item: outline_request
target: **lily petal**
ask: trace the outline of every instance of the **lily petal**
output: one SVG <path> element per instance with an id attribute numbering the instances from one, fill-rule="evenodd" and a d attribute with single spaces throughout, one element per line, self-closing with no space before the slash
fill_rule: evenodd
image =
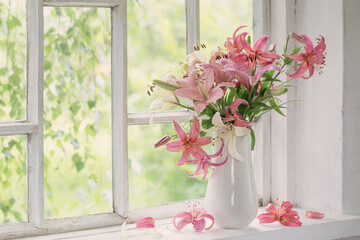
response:
<path id="1" fill-rule="evenodd" d="M 316 219 L 320 219 L 324 218 L 324 213 L 317 212 L 311 211 L 307 211 L 305 215 L 307 218 Z"/>
<path id="2" fill-rule="evenodd" d="M 198 217 L 205 218 L 203 219 L 208 218 L 211 220 L 212 220 L 212 222 L 210 226 L 205 228 L 205 230 L 208 230 L 212 228 L 214 224 L 214 217 L 212 215 L 205 213 L 201 215 Z"/>
<path id="3" fill-rule="evenodd" d="M 194 141 L 198 138 L 200 131 L 200 124 L 197 118 L 194 115 L 193 119 L 193 123 L 191 127 L 189 135 L 189 139 L 190 141 Z"/>
<path id="4" fill-rule="evenodd" d="M 187 139 L 187 135 L 184 131 L 179 125 L 179 124 L 174 121 L 176 120 L 173 120 L 175 130 L 177 134 L 177 135 L 181 141 L 186 141 Z"/>
<path id="5" fill-rule="evenodd" d="M 173 219 L 173 224 L 178 231 L 179 231 L 184 227 L 189 224 L 192 223 L 192 217 L 190 213 L 186 212 L 179 212 Z M 183 218 L 178 222 L 176 224 L 176 219 L 179 218 Z"/>
<path id="6" fill-rule="evenodd" d="M 286 72 L 286 74 L 289 78 L 296 79 L 300 78 L 307 70 L 308 69 L 308 65 L 306 61 L 304 61 L 299 67 L 294 74 L 291 75 Z"/>
<path id="7" fill-rule="evenodd" d="M 188 160 L 190 156 L 190 152 L 187 150 L 185 150 L 182 154 L 181 158 L 180 159 L 176 164 L 179 165 L 183 165 Z"/>
<path id="8" fill-rule="evenodd" d="M 264 35 L 258 39 L 255 43 L 253 47 L 253 49 L 255 52 L 258 51 L 263 51 L 265 48 L 266 42 L 268 41 L 269 37 L 265 35 Z"/>
<path id="9" fill-rule="evenodd" d="M 194 228 L 197 232 L 201 231 L 205 229 L 206 222 L 204 218 L 199 218 L 201 219 L 194 219 L 193 222 Z"/>
<path id="10" fill-rule="evenodd" d="M 271 212 L 267 212 L 267 213 L 260 214 L 256 217 L 259 219 L 259 223 L 271 223 L 277 221 L 277 215 Z"/>
<path id="11" fill-rule="evenodd" d="M 143 218 L 135 222 L 136 226 L 136 228 L 154 228 L 155 226 L 155 222 L 154 218 L 150 217 L 147 217 Z"/>

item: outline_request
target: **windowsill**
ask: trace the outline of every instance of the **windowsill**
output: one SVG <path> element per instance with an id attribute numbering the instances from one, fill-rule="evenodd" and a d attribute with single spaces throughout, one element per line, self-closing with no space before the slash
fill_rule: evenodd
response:
<path id="1" fill-rule="evenodd" d="M 305 239 L 330 240 L 356 236 L 360 236 L 360 216 L 356 216 L 330 213 L 325 213 L 325 218 L 320 220 L 305 218 L 305 210 L 297 209 L 303 225 L 302 227 L 286 227 L 277 222 L 269 224 L 259 224 L 256 218 L 248 227 L 241 229 L 220 229 L 215 227 L 208 231 L 200 232 L 195 232 L 191 225 L 186 226 L 180 233 L 172 226 L 171 219 L 157 220 L 157 229 L 162 229 L 168 226 L 166 233 L 163 237 L 157 236 L 158 238 L 175 240 L 192 239 L 200 239 L 204 240 L 223 239 L 256 240 L 269 240 L 274 239 L 278 240 L 283 239 L 301 240 Z M 157 237 L 151 234 L 152 230 L 135 229 L 135 224 L 127 225 L 127 231 L 133 237 L 124 237 L 121 232 L 121 226 L 116 226 L 104 228 L 50 235 L 28 238 L 23 238 L 29 240 L 51 240 L 68 239 L 87 240 L 104 239 L 108 240 L 115 239 L 127 239 L 136 240 L 153 239 Z M 263 207 L 258 212 L 264 212 Z"/>

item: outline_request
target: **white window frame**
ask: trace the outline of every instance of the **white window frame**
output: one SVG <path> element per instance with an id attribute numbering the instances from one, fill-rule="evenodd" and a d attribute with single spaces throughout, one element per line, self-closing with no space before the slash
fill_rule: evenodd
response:
<path id="1" fill-rule="evenodd" d="M 13 135 L 27 135 L 28 203 L 28 222 L 0 225 L 0 237 L 13 238 L 96 228 L 121 224 L 125 221 L 132 222 L 142 217 L 150 215 L 157 218 L 173 217 L 178 211 L 183 210 L 184 203 L 180 202 L 140 209 L 129 210 L 128 167 L 128 141 L 127 134 L 129 125 L 149 124 L 149 115 L 145 113 L 127 113 L 127 0 L 27 0 L 27 112 L 27 119 L 23 121 L 17 121 L 9 123 L 0 123 L 0 136 Z M 112 90 L 111 94 L 112 116 L 112 179 L 113 213 L 106 213 L 59 219 L 45 219 L 44 212 L 44 167 L 43 144 L 43 76 L 44 47 L 43 6 L 62 7 L 102 7 L 111 8 L 111 80 Z M 185 0 L 186 22 L 186 37 L 187 55 L 193 51 L 193 44 L 200 44 L 200 35 L 199 0 Z M 267 33 L 270 27 L 268 23 L 270 0 L 254 0 L 254 37 Z M 263 135 L 264 138 L 257 137 L 257 156 L 261 156 L 255 162 L 262 162 L 263 156 L 267 156 L 269 149 L 270 129 L 269 131 L 270 116 L 266 117 L 256 125 L 257 136 Z M 265 204 L 270 201 L 270 175 L 269 170 L 270 159 L 266 158 L 257 168 L 257 177 L 259 188 Z M 188 120 L 194 113 L 187 111 L 154 113 L 154 123 L 170 123 L 174 120 L 181 122 Z"/>

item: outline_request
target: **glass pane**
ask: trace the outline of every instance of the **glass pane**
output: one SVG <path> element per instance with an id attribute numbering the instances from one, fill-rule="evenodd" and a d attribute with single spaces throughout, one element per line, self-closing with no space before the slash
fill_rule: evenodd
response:
<path id="1" fill-rule="evenodd" d="M 222 46 L 225 41 L 227 37 L 232 37 L 234 30 L 238 27 L 242 25 L 246 25 L 247 26 L 244 31 L 248 32 L 252 36 L 253 15 L 252 4 L 253 0 L 230 0 L 222 1 L 220 5 L 218 0 L 200 0 L 200 35 L 201 43 L 204 43 L 210 50 L 214 49 L 218 46 Z"/>
<path id="2" fill-rule="evenodd" d="M 45 156 L 45 213 L 47 218 L 69 217 L 106 212 L 111 212 L 112 208 L 111 179 L 111 117 L 110 42 L 111 38 L 110 27 L 110 10 L 105 8 L 45 8 L 44 12 L 45 36 L 45 63 L 44 116 L 45 138 L 44 142 Z"/>
<path id="3" fill-rule="evenodd" d="M 146 207 L 177 201 L 193 199 L 197 199 L 205 196 L 207 181 L 202 181 L 200 176 L 194 178 L 190 178 L 185 175 L 184 170 L 192 174 L 197 166 L 186 164 L 179 166 L 174 163 L 180 159 L 181 153 L 168 152 L 165 146 L 154 149 L 154 144 L 163 136 L 167 134 L 171 135 L 175 134 L 173 124 L 163 124 L 151 126 L 147 125 L 141 126 L 129 126 L 129 137 L 128 141 L 129 157 L 129 183 L 130 195 L 129 200 L 131 209 Z M 209 152 L 209 148 L 205 149 Z"/>
<path id="4" fill-rule="evenodd" d="M 26 30 L 26 0 L 0 0 L 0 81 L 0 91 L 1 95 L 0 102 L 0 122 L 15 120 L 20 120 L 25 119 L 26 99 Z"/>
<path id="5" fill-rule="evenodd" d="M 129 95 L 128 102 L 128 106 L 129 112 L 143 112 L 148 110 L 150 103 L 154 99 L 149 97 L 146 92 L 153 79 L 159 79 L 165 72 L 172 71 L 178 75 L 180 74 L 179 68 L 179 61 L 184 61 L 186 54 L 186 29 L 184 0 L 174 0 L 170 1 L 160 0 L 139 0 L 137 1 L 129 1 L 128 12 L 128 91 Z"/>
<path id="6" fill-rule="evenodd" d="M 26 159 L 26 136 L 4 136 L 0 138 L 0 148 L 1 146 L 0 160 L 0 224 L 5 223 L 27 222 L 27 182 Z"/>

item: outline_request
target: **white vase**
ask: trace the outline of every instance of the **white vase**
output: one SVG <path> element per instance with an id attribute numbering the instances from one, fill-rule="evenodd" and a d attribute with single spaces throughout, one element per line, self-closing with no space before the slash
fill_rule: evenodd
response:
<path id="1" fill-rule="evenodd" d="M 251 139 L 250 135 L 236 138 L 236 149 L 243 157 L 245 161 L 241 162 L 231 157 L 228 152 L 228 147 L 224 145 L 223 154 L 212 160 L 215 162 L 222 162 L 227 155 L 228 159 L 227 162 L 223 165 L 214 168 L 209 180 L 205 200 L 205 207 L 208 213 L 214 216 L 216 226 L 223 228 L 241 228 L 249 225 L 256 218 L 258 207 L 258 202 L 251 155 Z M 218 150 L 221 146 L 221 141 L 218 141 L 215 145 L 215 150 Z"/>

